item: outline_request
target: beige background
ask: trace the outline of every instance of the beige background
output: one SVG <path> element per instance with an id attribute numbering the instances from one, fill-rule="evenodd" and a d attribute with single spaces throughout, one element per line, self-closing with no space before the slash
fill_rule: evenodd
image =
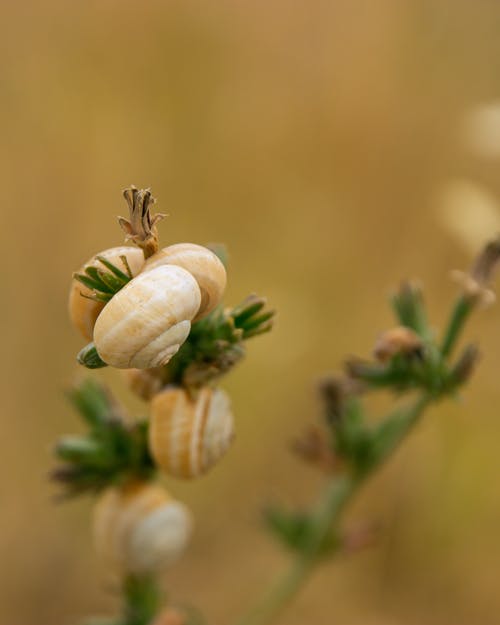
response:
<path id="1" fill-rule="evenodd" d="M 50 449 L 58 435 L 78 430 L 77 421 L 62 392 L 80 374 L 73 357 L 83 343 L 66 319 L 66 297 L 71 272 L 92 253 L 123 242 L 115 218 L 126 211 L 120 192 L 126 185 L 152 186 L 159 208 L 171 216 L 160 225 L 163 243 L 224 241 L 231 253 L 227 303 L 236 303 L 251 290 L 266 295 L 280 313 L 275 332 L 250 344 L 248 358 L 226 381 L 237 414 L 238 440 L 228 457 L 212 474 L 193 484 L 168 483 L 169 489 L 192 506 L 198 529 L 186 557 L 164 579 L 173 597 L 200 605 L 212 625 L 228 624 L 286 562 L 286 556 L 258 526 L 261 505 L 278 497 L 299 507 L 314 497 L 320 479 L 288 454 L 288 441 L 319 413 L 313 385 L 320 373 L 337 368 L 346 353 L 368 354 L 378 333 L 392 323 L 385 297 L 402 277 L 422 278 L 436 326 L 441 325 L 454 290 L 447 273 L 470 262 L 469 252 L 441 225 L 435 201 L 448 181 L 463 178 L 485 185 L 495 198 L 500 192 L 497 160 L 477 157 L 459 140 L 463 116 L 471 106 L 500 95 L 500 6 L 494 2 L 411 0 L 278 2 L 127 1 L 49 2 L 2 2 L 0 50 L 0 175 L 2 183 L 1 440 L 0 623 L 12 625 L 70 625 L 84 615 L 114 610 L 113 582 L 89 546 L 89 500 L 55 507 L 46 477 L 52 465 Z M 382 523 L 382 539 L 376 548 L 322 569 L 279 623 L 290 625 L 494 625 L 499 620 L 500 494 L 498 476 L 500 421 L 500 308 L 478 315 L 469 336 L 482 342 L 482 366 L 461 401 L 434 409 L 410 441 L 359 498 L 349 518 Z M 116 372 L 102 374 L 136 413 L 147 411 L 124 390 Z"/>

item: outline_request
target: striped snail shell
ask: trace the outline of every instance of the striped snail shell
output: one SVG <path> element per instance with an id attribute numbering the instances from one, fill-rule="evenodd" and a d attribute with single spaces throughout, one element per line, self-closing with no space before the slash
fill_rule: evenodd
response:
<path id="1" fill-rule="evenodd" d="M 177 559 L 184 550 L 190 537 L 192 526 L 191 515 L 185 506 L 171 497 L 164 489 L 157 485 L 149 483 L 135 483 L 124 488 L 109 488 L 101 496 L 96 505 L 94 512 L 94 540 L 97 551 L 107 561 L 124 572 L 138 574 L 158 572 L 164 569 Z"/>
<path id="2" fill-rule="evenodd" d="M 73 278 L 70 289 L 68 306 L 70 318 L 73 324 L 88 340 L 92 340 L 93 329 L 97 318 L 105 306 L 105 303 L 89 299 L 93 292 L 89 288 Z M 97 260 L 97 256 L 101 256 L 119 268 L 124 270 L 122 259 L 120 257 L 125 256 L 133 276 L 139 274 L 144 264 L 144 255 L 140 249 L 127 246 L 121 246 L 108 249 L 90 258 L 81 268 L 77 273 L 82 274 L 87 267 L 95 267 L 103 270 L 103 265 Z"/>
<path id="3" fill-rule="evenodd" d="M 185 389 L 170 387 L 154 397 L 151 404 L 151 418 L 149 432 L 149 444 L 150 452 L 156 463 L 164 472 L 179 478 L 193 478 L 205 473 L 225 454 L 234 437 L 234 422 L 229 399 L 225 391 L 203 388 L 193 400 Z"/>
<path id="4" fill-rule="evenodd" d="M 173 265 L 163 265 L 141 273 L 124 286 L 106 305 L 97 319 L 94 329 L 94 343 L 100 357 L 106 363 L 117 368 L 129 368 L 148 369 L 166 364 L 178 350 L 189 334 L 192 320 L 198 312 L 201 301 L 200 289 L 191 274 L 180 267 Z"/>
<path id="5" fill-rule="evenodd" d="M 144 267 L 145 272 L 162 265 L 176 265 L 188 271 L 196 280 L 201 292 L 201 305 L 198 313 L 193 321 L 197 321 L 210 313 L 221 301 L 225 290 L 227 278 L 225 267 L 218 257 L 209 249 L 199 245 L 188 243 L 181 243 L 169 246 L 159 251 L 147 260 Z"/>

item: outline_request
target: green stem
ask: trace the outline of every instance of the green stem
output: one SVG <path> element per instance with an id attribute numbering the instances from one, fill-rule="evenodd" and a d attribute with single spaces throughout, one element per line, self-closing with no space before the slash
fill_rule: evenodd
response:
<path id="1" fill-rule="evenodd" d="M 352 477 L 344 476 L 339 479 L 333 479 L 329 481 L 315 511 L 315 530 L 307 547 L 294 561 L 288 571 L 271 586 L 264 595 L 243 618 L 237 621 L 237 625 L 263 625 L 272 621 L 298 592 L 318 562 L 318 551 L 335 518 L 336 518 L 355 490 L 356 482 Z"/>
<path id="2" fill-rule="evenodd" d="M 124 579 L 123 586 L 123 594 L 125 602 L 124 609 L 124 625 L 149 625 L 156 615 L 162 604 L 161 594 L 154 576 L 150 575 L 134 575 L 130 574 Z"/>
<path id="3" fill-rule="evenodd" d="M 375 434 L 371 463 L 368 468 L 368 474 L 376 469 L 398 448 L 401 443 L 407 436 L 419 419 L 423 411 L 431 402 L 433 398 L 430 394 L 426 393 L 420 396 L 410 405 L 394 412 L 382 422 Z"/>
<path id="4" fill-rule="evenodd" d="M 333 527 L 338 524 L 342 512 L 367 477 L 383 464 L 411 430 L 431 400 L 430 395 L 426 394 L 419 397 L 406 409 L 398 412 L 387 419 L 387 423 L 393 422 L 392 428 L 387 427 L 387 435 L 382 437 L 384 443 L 379 447 L 368 472 L 360 476 L 345 475 L 333 478 L 328 481 L 313 512 L 314 527 L 309 544 L 295 559 L 288 570 L 264 594 L 261 598 L 242 618 L 237 621 L 235 625 L 267 625 L 279 614 L 300 590 L 320 561 L 320 551 L 324 540 Z"/>
<path id="5" fill-rule="evenodd" d="M 455 345 L 461 331 L 463 327 L 474 307 L 474 301 L 469 297 L 461 296 L 457 301 L 451 315 L 449 323 L 442 342 L 441 353 L 443 358 L 447 358 L 451 353 Z"/>

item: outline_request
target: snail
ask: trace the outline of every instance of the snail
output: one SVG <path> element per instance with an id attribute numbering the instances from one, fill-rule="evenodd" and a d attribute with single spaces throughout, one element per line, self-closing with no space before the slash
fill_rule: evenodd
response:
<path id="1" fill-rule="evenodd" d="M 165 265 L 173 265 L 181 267 L 189 272 L 195 279 L 201 291 L 201 304 L 200 309 L 193 321 L 197 321 L 210 313 L 221 301 L 226 285 L 226 271 L 224 265 L 210 249 L 199 245 L 188 243 L 181 243 L 169 246 L 161 250 L 152 256 L 146 261 L 143 271 L 147 272 L 157 267 Z"/>
<path id="2" fill-rule="evenodd" d="M 131 391 L 145 401 L 149 401 L 155 394 L 159 393 L 162 388 L 165 384 L 163 380 L 163 375 L 164 371 L 160 368 L 155 368 L 151 369 L 129 369 L 123 370 L 123 375 L 126 382 Z"/>
<path id="3" fill-rule="evenodd" d="M 94 329 L 94 341 L 98 354 L 106 364 L 119 368 L 128 368 L 148 369 L 166 364 L 178 350 L 189 334 L 192 321 L 199 311 L 201 302 L 201 293 L 195 278 L 183 268 L 173 265 L 160 265 L 138 275 L 125 285 L 107 304 L 98 317 Z"/>
<path id="4" fill-rule="evenodd" d="M 70 289 L 69 300 L 68 304 L 70 317 L 73 324 L 88 340 L 92 340 L 92 334 L 96 319 L 105 306 L 105 302 L 101 302 L 90 298 L 92 290 L 74 278 L 73 278 Z M 103 265 L 99 262 L 98 257 L 101 257 L 118 267 L 124 270 L 123 262 L 121 257 L 125 256 L 132 275 L 135 276 L 140 272 L 144 264 L 144 256 L 140 249 L 127 246 L 121 246 L 108 249 L 94 256 L 87 261 L 77 273 L 84 273 L 85 269 L 89 267 L 94 267 L 99 269 L 103 269 Z"/>
<path id="5" fill-rule="evenodd" d="M 234 437 L 234 423 L 228 396 L 224 391 L 204 387 L 198 394 L 196 399 L 192 399 L 186 390 L 176 387 L 170 387 L 155 396 L 151 404 L 151 418 L 149 432 L 149 444 L 150 452 L 157 465 L 165 472 L 180 478 L 193 478 L 206 472 L 225 454 Z"/>
<path id="6" fill-rule="evenodd" d="M 399 354 L 409 356 L 413 356 L 422 357 L 423 351 L 423 344 L 421 338 L 412 329 L 405 326 L 397 326 L 384 332 L 377 341 L 374 348 L 374 355 L 379 361 L 385 363 L 391 360 L 395 356 Z"/>
<path id="7" fill-rule="evenodd" d="M 191 515 L 185 506 L 172 498 L 167 492 L 158 485 L 139 482 L 123 488 L 108 488 L 101 496 L 95 507 L 94 516 L 94 540 L 98 553 L 112 564 L 127 573 L 140 574 L 158 572 L 164 569 L 177 559 L 186 546 L 190 536 L 192 527 Z"/>

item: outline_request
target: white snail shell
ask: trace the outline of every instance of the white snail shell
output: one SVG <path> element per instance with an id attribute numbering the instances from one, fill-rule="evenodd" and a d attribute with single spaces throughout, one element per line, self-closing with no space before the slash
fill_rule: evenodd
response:
<path id="1" fill-rule="evenodd" d="M 162 265 L 176 265 L 188 271 L 196 280 L 201 292 L 201 304 L 199 312 L 193 321 L 197 321 L 211 312 L 221 301 L 225 290 L 227 278 L 225 267 L 218 257 L 212 251 L 205 247 L 189 243 L 181 243 L 169 246 L 159 251 L 147 260 L 144 267 L 145 272 Z"/>
<path id="2" fill-rule="evenodd" d="M 192 320 L 199 310 L 201 299 L 200 289 L 191 274 L 180 267 L 172 265 L 163 265 L 140 274 L 123 287 L 107 304 L 97 319 L 94 329 L 94 342 L 98 353 L 106 364 L 119 368 L 135 368 L 144 369 L 156 367 L 167 363 L 178 350 L 189 334 Z"/>
<path id="3" fill-rule="evenodd" d="M 98 553 L 111 564 L 126 572 L 135 574 L 158 572 L 164 569 L 177 559 L 187 545 L 192 529 L 191 515 L 185 506 L 171 497 L 164 489 L 157 485 L 149 483 L 137 483 L 124 488 L 109 488 L 101 496 L 96 505 L 94 513 L 94 541 Z"/>
<path id="4" fill-rule="evenodd" d="M 151 406 L 151 418 L 149 432 L 149 444 L 150 452 L 156 463 L 163 471 L 178 478 L 193 478 L 206 472 L 225 454 L 234 437 L 234 421 L 230 406 L 230 399 L 224 391 L 203 388 L 195 399 L 191 398 L 186 390 L 179 388 L 169 388 L 154 397 Z"/>
<path id="5" fill-rule="evenodd" d="M 163 370 L 160 368 L 155 368 L 151 369 L 127 369 L 122 372 L 126 382 L 131 391 L 145 401 L 149 401 L 155 394 L 159 393 L 162 388 L 165 384 L 163 381 Z"/>
<path id="6" fill-rule="evenodd" d="M 90 289 L 75 279 L 73 279 L 71 284 L 68 304 L 70 317 L 73 324 L 88 340 L 92 340 L 92 335 L 95 322 L 98 316 L 104 308 L 105 303 L 96 301 L 88 298 L 92 293 Z M 101 269 L 108 270 L 97 260 L 96 256 L 101 256 L 116 266 L 126 274 L 125 268 L 120 257 L 125 256 L 133 276 L 138 275 L 144 265 L 144 256 L 141 249 L 127 246 L 121 246 L 105 250 L 89 259 L 81 268 L 77 273 L 84 273 L 85 268 L 92 266 Z"/>

